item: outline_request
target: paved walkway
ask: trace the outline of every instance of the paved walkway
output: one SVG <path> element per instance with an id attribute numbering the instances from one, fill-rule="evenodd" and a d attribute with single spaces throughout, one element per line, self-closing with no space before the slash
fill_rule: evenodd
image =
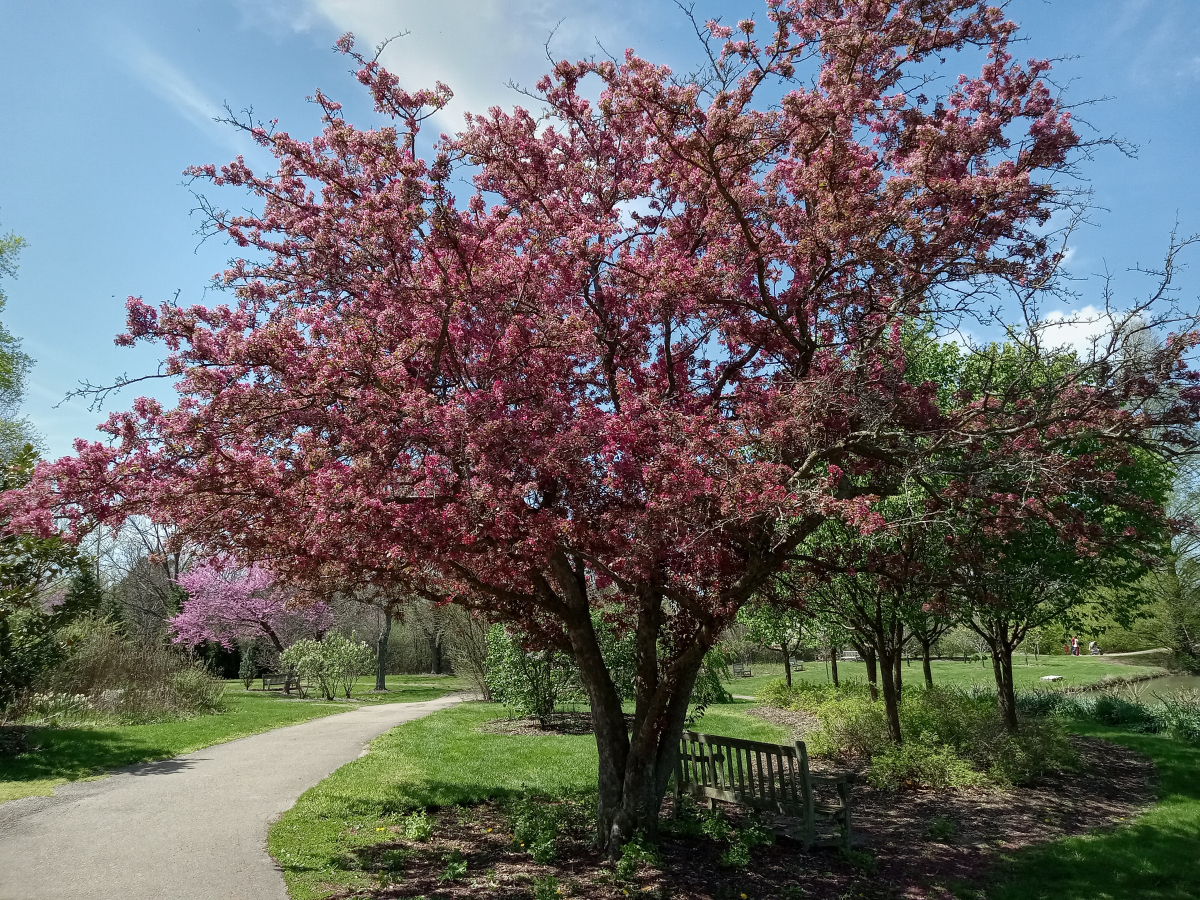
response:
<path id="1" fill-rule="evenodd" d="M 25 798 L 0 805 L 0 900 L 100 900 L 287 900 L 282 876 L 264 847 L 268 828 L 308 788 L 364 752 L 366 743 L 394 726 L 460 702 L 462 694 L 431 701 L 370 706 L 214 746 L 177 758 L 122 769 L 104 779 L 60 785 L 54 796 Z"/>

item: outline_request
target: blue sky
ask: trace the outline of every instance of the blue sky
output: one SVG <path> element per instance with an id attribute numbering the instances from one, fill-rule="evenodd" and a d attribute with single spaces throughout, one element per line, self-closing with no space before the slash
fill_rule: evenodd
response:
<path id="1" fill-rule="evenodd" d="M 305 137 L 317 128 L 316 112 L 304 99 L 317 87 L 345 103 L 352 121 L 371 121 L 370 111 L 345 62 L 329 49 L 340 34 L 352 30 L 365 45 L 408 30 L 383 58 L 408 87 L 444 80 L 457 98 L 439 126 L 451 131 L 465 110 L 517 103 L 508 81 L 531 84 L 546 66 L 543 45 L 553 28 L 556 58 L 592 54 L 598 42 L 615 54 L 627 47 L 682 70 L 697 58 L 691 30 L 670 0 L 609 0 L 605 4 L 544 0 L 92 0 L 0 0 L 0 225 L 27 238 L 18 280 L 7 285 L 6 323 L 36 360 L 25 410 L 56 457 L 103 418 L 78 399 L 55 407 L 76 384 L 153 371 L 158 359 L 153 348 L 116 349 L 111 338 L 122 329 L 125 296 L 205 302 L 208 281 L 231 254 L 219 241 L 198 242 L 194 200 L 180 173 L 188 164 L 226 161 L 241 152 L 260 166 L 264 159 L 231 129 L 212 122 L 224 103 L 280 119 L 281 127 Z M 1157 263 L 1177 218 L 1181 232 L 1200 231 L 1200 175 L 1196 164 L 1200 122 L 1200 21 L 1194 0 L 1012 0 L 1008 9 L 1029 40 L 1018 56 L 1067 57 L 1054 73 L 1072 101 L 1112 98 L 1080 111 L 1102 134 L 1117 134 L 1139 147 L 1137 160 L 1106 149 L 1084 168 L 1101 209 L 1075 238 L 1069 268 L 1080 278 Z M 763 10 L 757 0 L 697 0 L 697 13 L 732 20 Z M 1185 296 L 1200 294 L 1200 279 L 1186 272 L 1181 282 Z M 1094 276 L 1080 285 L 1084 304 L 1101 289 Z M 1138 278 L 1122 274 L 1118 287 L 1134 292 Z M 133 400 L 130 393 L 113 401 L 122 408 Z"/>

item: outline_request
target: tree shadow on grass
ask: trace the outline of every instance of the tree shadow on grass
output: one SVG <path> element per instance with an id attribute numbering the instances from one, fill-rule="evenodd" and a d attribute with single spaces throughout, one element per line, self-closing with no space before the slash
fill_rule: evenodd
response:
<path id="1" fill-rule="evenodd" d="M 175 751 L 170 747 L 154 745 L 143 738 L 137 739 L 119 729 L 83 728 L 33 728 L 25 731 L 24 740 L 31 749 L 16 756 L 0 756 L 0 781 L 29 781 L 60 778 L 73 780 L 101 774 L 109 770 L 175 755 Z"/>
<path id="2" fill-rule="evenodd" d="M 986 891 L 987 900 L 1194 900 L 1200 896 L 1200 755 L 1200 747 L 1160 736 L 1133 734 L 1104 729 L 1080 728 L 1081 732 L 1113 740 L 1151 757 L 1159 774 L 1158 789 L 1159 803 L 1132 825 L 1066 839 L 1015 853 L 997 868 L 994 883 Z"/>

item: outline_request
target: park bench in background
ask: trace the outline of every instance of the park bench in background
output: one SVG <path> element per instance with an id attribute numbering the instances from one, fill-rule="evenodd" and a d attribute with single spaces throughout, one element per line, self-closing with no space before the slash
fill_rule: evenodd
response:
<path id="1" fill-rule="evenodd" d="M 731 664 L 732 673 L 734 677 L 752 677 L 752 667 L 750 663 L 735 662 Z"/>
<path id="2" fill-rule="evenodd" d="M 295 675 L 287 674 L 270 673 L 262 675 L 262 688 L 264 691 L 277 689 L 282 687 L 286 693 L 290 693 L 292 689 L 298 687 L 298 680 Z"/>
<path id="3" fill-rule="evenodd" d="M 845 651 L 841 657 L 841 661 L 854 661 L 852 662 L 862 661 L 862 656 L 856 651 Z"/>
<path id="4" fill-rule="evenodd" d="M 791 746 L 709 735 L 685 731 L 681 740 L 680 757 L 674 777 L 676 801 L 683 793 L 699 800 L 707 799 L 712 807 L 719 800 L 797 819 L 801 825 L 797 834 L 784 827 L 777 830 L 800 841 L 806 849 L 815 843 L 832 843 L 849 849 L 851 837 L 850 777 L 846 775 L 814 775 L 810 772 L 805 744 L 799 740 Z"/>

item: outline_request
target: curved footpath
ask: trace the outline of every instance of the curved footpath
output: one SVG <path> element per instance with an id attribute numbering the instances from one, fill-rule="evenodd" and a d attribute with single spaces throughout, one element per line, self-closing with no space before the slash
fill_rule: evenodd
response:
<path id="1" fill-rule="evenodd" d="M 458 703 L 464 696 L 453 695 L 430 701 L 369 706 L 213 746 L 179 757 L 117 770 L 109 778 L 60 785 L 52 797 L 27 797 L 0 805 L 0 900 L 21 900 L 102 898 L 109 900 L 287 900 L 283 878 L 265 848 L 268 825 L 294 804 L 299 795 L 341 766 L 361 755 L 370 740 L 395 726 Z"/>

